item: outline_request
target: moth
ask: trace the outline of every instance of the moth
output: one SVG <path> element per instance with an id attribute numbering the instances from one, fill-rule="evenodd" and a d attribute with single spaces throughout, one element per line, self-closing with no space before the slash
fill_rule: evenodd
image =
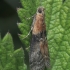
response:
<path id="1" fill-rule="evenodd" d="M 46 33 L 46 28 L 45 19 L 45 15 L 44 8 L 42 7 L 38 7 L 36 14 L 35 14 L 31 28 L 32 28 L 32 36 L 30 48 L 29 55 L 29 56 L 30 70 L 44 70 L 46 66 L 48 69 L 50 66 L 50 62 L 49 51 L 47 42 Z"/>

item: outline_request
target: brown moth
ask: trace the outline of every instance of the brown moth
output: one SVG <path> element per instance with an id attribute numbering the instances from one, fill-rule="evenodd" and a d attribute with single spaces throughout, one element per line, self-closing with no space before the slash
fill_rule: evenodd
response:
<path id="1" fill-rule="evenodd" d="M 38 8 L 33 20 L 32 29 L 32 38 L 30 48 L 29 56 L 30 70 L 44 70 L 46 66 L 48 69 L 50 66 L 50 60 L 48 48 L 46 36 L 46 30 L 45 17 L 44 8 L 42 7 L 40 7 Z"/>

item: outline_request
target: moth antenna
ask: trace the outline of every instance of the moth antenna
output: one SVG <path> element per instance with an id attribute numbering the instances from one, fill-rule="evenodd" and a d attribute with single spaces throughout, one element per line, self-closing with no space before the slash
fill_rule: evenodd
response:
<path id="1" fill-rule="evenodd" d="M 23 39 L 27 38 L 30 34 L 33 28 L 32 26 L 29 32 Z"/>
<path id="2" fill-rule="evenodd" d="M 35 17 L 33 16 L 35 15 L 32 16 L 28 18 L 25 18 L 28 20 Z"/>
<path id="3" fill-rule="evenodd" d="M 28 37 L 33 29 L 34 24 L 33 23 L 29 32 L 25 38 L 22 39 L 24 39 Z M 30 18 L 34 18 L 35 17 L 35 13 L 34 15 Z"/>

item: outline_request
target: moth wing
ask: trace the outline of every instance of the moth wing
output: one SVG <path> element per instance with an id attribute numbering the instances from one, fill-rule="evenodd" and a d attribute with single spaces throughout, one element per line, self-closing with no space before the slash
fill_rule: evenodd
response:
<path id="1" fill-rule="evenodd" d="M 45 66 L 48 68 L 50 68 L 50 60 L 49 51 L 48 47 L 47 42 L 42 42 L 41 40 L 40 45 L 40 49 L 45 61 Z"/>
<path id="2" fill-rule="evenodd" d="M 44 55 L 45 61 L 45 66 L 48 68 L 50 68 L 50 59 L 48 46 L 47 42 L 45 42 L 44 49 L 45 54 L 44 52 L 45 57 Z"/>

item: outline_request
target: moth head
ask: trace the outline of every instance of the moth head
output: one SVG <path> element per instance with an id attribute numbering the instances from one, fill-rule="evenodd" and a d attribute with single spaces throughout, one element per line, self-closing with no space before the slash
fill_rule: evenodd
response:
<path id="1" fill-rule="evenodd" d="M 44 14 L 44 12 L 45 8 L 41 6 L 39 8 L 38 6 L 37 13 L 45 15 Z"/>

